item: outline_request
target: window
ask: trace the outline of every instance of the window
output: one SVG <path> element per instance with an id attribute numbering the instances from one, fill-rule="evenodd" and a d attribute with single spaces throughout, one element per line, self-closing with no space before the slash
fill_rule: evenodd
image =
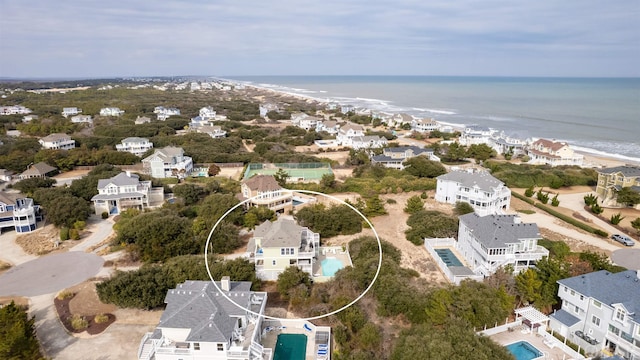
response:
<path id="1" fill-rule="evenodd" d="M 577 306 L 574 307 L 574 311 L 577 315 L 579 312 L 579 307 Z"/>
<path id="2" fill-rule="evenodd" d="M 194 350 L 200 350 L 200 344 L 198 343 L 194 343 Z"/>
<path id="3" fill-rule="evenodd" d="M 625 318 L 625 311 L 622 309 L 616 309 L 615 315 L 615 319 L 621 322 L 624 322 Z"/>
<path id="4" fill-rule="evenodd" d="M 224 344 L 220 343 L 218 343 L 217 346 L 217 351 L 224 351 Z"/>
<path id="5" fill-rule="evenodd" d="M 276 260 L 272 260 L 272 265 L 275 266 L 276 264 Z"/>
<path id="6" fill-rule="evenodd" d="M 564 288 L 564 292 L 567 292 L 568 290 L 569 289 L 565 286 L 562 288 Z"/>
<path id="7" fill-rule="evenodd" d="M 600 318 L 596 317 L 598 316 L 593 315 L 591 321 L 594 324 L 599 327 L 600 323 Z"/>
<path id="8" fill-rule="evenodd" d="M 582 295 L 580 295 L 580 300 L 584 300 L 584 296 Z"/>
<path id="9" fill-rule="evenodd" d="M 601 308 L 601 304 L 602 306 L 601 302 L 597 301 L 598 300 L 593 300 L 593 305 L 598 308 Z"/>
<path id="10" fill-rule="evenodd" d="M 609 325 L 609 331 L 617 335 L 619 335 L 620 331 L 619 329 L 612 325 Z"/>
<path id="11" fill-rule="evenodd" d="M 571 290 L 571 294 L 572 296 L 575 295 L 575 291 L 573 290 Z"/>

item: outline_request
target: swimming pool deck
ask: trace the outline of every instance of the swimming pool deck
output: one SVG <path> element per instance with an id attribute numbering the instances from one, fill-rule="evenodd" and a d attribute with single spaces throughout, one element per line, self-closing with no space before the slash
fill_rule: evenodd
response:
<path id="1" fill-rule="evenodd" d="M 307 336 L 307 342 L 306 347 L 305 360 L 317 360 L 317 350 L 315 338 L 318 327 L 313 326 L 311 331 L 305 330 L 303 327 L 304 322 L 300 322 L 294 326 L 288 325 L 283 327 L 275 326 L 273 330 L 266 333 L 262 339 L 262 345 L 266 348 L 271 348 L 275 350 L 278 334 L 303 334 Z M 327 359 L 330 359 L 330 351 Z"/>
<path id="2" fill-rule="evenodd" d="M 323 276 L 322 268 L 321 265 L 322 261 L 328 258 L 334 258 L 342 262 L 343 267 L 352 266 L 352 262 L 350 256 L 347 252 L 342 252 L 342 249 L 339 247 L 321 247 L 319 254 L 317 258 L 313 264 L 313 271 L 314 281 L 323 282 L 333 277 L 327 277 Z"/>
<path id="3" fill-rule="evenodd" d="M 434 246 L 434 249 L 447 249 L 451 251 L 455 256 L 462 264 L 462 266 L 469 267 L 469 265 L 466 260 L 459 252 L 455 247 L 451 246 Z"/>
<path id="4" fill-rule="evenodd" d="M 507 331 L 489 336 L 492 340 L 504 346 L 523 340 L 528 342 L 546 355 L 546 357 L 539 358 L 541 359 L 562 360 L 571 359 L 570 355 L 565 353 L 558 347 L 551 348 L 544 343 L 544 337 L 535 332 L 526 334 L 521 333 L 521 327 L 519 327 L 512 332 Z"/>

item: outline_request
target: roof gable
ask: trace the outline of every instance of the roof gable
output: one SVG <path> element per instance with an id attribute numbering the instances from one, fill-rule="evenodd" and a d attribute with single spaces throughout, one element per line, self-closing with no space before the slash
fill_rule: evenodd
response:
<path id="1" fill-rule="evenodd" d="M 274 223 L 268 220 L 256 227 L 254 231 L 254 238 L 261 238 L 262 247 L 266 248 L 273 247 L 300 247 L 302 239 L 301 238 L 302 232 L 305 228 L 300 226 L 293 220 L 280 217 Z"/>

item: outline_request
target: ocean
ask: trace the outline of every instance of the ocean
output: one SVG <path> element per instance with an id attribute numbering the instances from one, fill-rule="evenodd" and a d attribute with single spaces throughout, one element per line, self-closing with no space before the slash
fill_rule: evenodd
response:
<path id="1" fill-rule="evenodd" d="M 490 127 L 520 138 L 545 138 L 568 142 L 576 150 L 627 161 L 640 163 L 640 78 L 533 78 L 485 77 L 396 76 L 230 76 L 224 78 L 292 94 L 305 96 L 326 102 L 332 101 L 392 113 L 404 112 L 419 117 L 431 117 L 438 121 L 456 126 L 475 124 Z"/>

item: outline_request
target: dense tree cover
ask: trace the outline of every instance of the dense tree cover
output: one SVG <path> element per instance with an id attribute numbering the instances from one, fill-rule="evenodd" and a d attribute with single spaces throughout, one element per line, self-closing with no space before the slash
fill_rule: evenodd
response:
<path id="1" fill-rule="evenodd" d="M 327 207 L 322 204 L 314 204 L 316 205 L 307 206 L 297 211 L 295 215 L 296 219 L 301 226 L 307 227 L 313 231 L 320 234 L 321 239 L 328 238 L 339 235 L 349 235 L 359 233 L 362 229 L 362 218 L 354 211 L 346 205 L 342 205 Z"/>
<path id="2" fill-rule="evenodd" d="M 131 165 L 140 161 L 140 158 L 133 154 L 126 152 L 120 152 L 109 148 L 93 149 L 89 149 L 85 146 L 81 146 L 70 150 L 52 150 L 44 149 L 39 151 L 34 157 L 34 162 L 45 162 L 54 166 L 63 171 L 71 170 L 76 166 L 90 166 L 102 164 L 125 165 Z"/>
<path id="3" fill-rule="evenodd" d="M 298 298 L 307 296 L 311 282 L 311 278 L 308 273 L 307 273 L 296 266 L 288 266 L 283 272 L 278 275 L 277 282 L 277 289 L 281 298 L 285 299 L 289 299 L 291 291 L 295 291 Z"/>
<path id="4" fill-rule="evenodd" d="M 430 160 L 423 156 L 415 156 L 405 161 L 404 164 L 405 167 L 403 171 L 414 176 L 419 177 L 434 178 L 441 175 L 446 173 L 446 170 L 442 164 L 438 162 Z"/>
<path id="5" fill-rule="evenodd" d="M 192 255 L 171 258 L 162 265 L 156 264 L 144 265 L 138 270 L 127 272 L 118 272 L 109 279 L 96 285 L 97 292 L 101 301 L 114 304 L 121 307 L 130 308 L 152 309 L 162 306 L 165 297 L 168 290 L 175 287 L 179 283 L 189 280 L 210 280 L 204 262 L 204 257 Z M 222 260 L 211 256 L 208 261 L 211 274 L 216 281 L 225 276 L 230 276 L 233 281 L 249 281 L 253 283 L 252 287 L 255 291 L 260 284 L 259 279 L 255 276 L 254 264 L 245 259 Z"/>
<path id="6" fill-rule="evenodd" d="M 463 146 L 457 143 L 453 143 L 451 144 L 438 147 L 439 155 L 443 162 L 450 163 L 456 163 L 463 162 L 467 155 L 467 149 Z"/>
<path id="7" fill-rule="evenodd" d="M 497 155 L 496 151 L 486 144 L 471 144 L 466 151 L 466 156 L 474 159 L 478 162 L 482 162 L 491 158 L 493 158 Z"/>
<path id="8" fill-rule="evenodd" d="M 631 221 L 631 225 L 640 235 L 640 217 L 639 217 L 634 220 Z"/>
<path id="9" fill-rule="evenodd" d="M 625 187 L 617 192 L 616 196 L 616 200 L 619 204 L 623 204 L 627 206 L 634 206 L 640 203 L 640 192 L 635 191 L 629 187 Z"/>
<path id="10" fill-rule="evenodd" d="M 485 161 L 484 166 L 490 169 L 492 175 L 504 182 L 508 187 L 523 188 L 528 188 L 532 186 L 557 188 L 563 186 L 587 185 L 592 186 L 596 184 L 597 180 L 597 173 L 594 169 L 582 168 L 575 166 L 562 166 L 552 167 L 545 165 L 512 164 L 493 161 Z"/>
<path id="11" fill-rule="evenodd" d="M 46 178 L 27 178 L 29 179 L 24 179 L 17 182 L 11 187 L 18 190 L 24 194 L 30 195 L 34 193 L 37 189 L 42 188 L 50 188 L 56 183 L 56 179 Z"/>
<path id="12" fill-rule="evenodd" d="M 35 318 L 29 318 L 27 312 L 18 306 L 13 302 L 0 308 L 0 358 L 9 360 L 30 359 L 44 359 L 40 352 L 39 343 L 36 337 L 35 328 Z"/>
<path id="13" fill-rule="evenodd" d="M 66 119 L 60 116 L 59 118 L 47 119 L 35 119 L 29 122 L 16 124 L 16 128 L 23 134 L 26 135 L 42 137 L 54 133 L 62 133 L 71 134 L 79 130 L 83 125 L 72 123 L 70 119 Z"/>
<path id="14" fill-rule="evenodd" d="M 143 262 L 159 262 L 178 255 L 193 254 L 203 250 L 203 246 L 193 234 L 190 220 L 179 216 L 167 210 L 161 210 L 136 215 L 131 211 L 131 215 L 123 214 L 118 222 L 114 227 L 118 234 L 113 241 L 114 245 L 124 245 L 132 252 L 139 256 Z"/>
<path id="15" fill-rule="evenodd" d="M 35 163 L 34 160 L 35 155 L 41 148 L 41 146 L 36 138 L 21 137 L 16 138 L 12 137 L 5 137 L 0 140 L 4 143 L 0 148 L 0 168 L 4 168 L 19 173 L 25 171 L 30 164 Z"/>
<path id="16" fill-rule="evenodd" d="M 89 202 L 74 195 L 69 188 L 59 187 L 51 188 L 40 188 L 33 193 L 33 198 L 36 203 L 41 205 L 47 221 L 58 227 L 72 227 L 77 221 L 84 221 L 88 219 L 92 212 Z"/>
<path id="17" fill-rule="evenodd" d="M 173 189 L 173 194 L 178 197 L 182 198 L 185 205 L 193 205 L 199 202 L 205 193 L 205 190 L 201 186 L 194 184 L 187 183 L 176 185 Z"/>
<path id="18" fill-rule="evenodd" d="M 260 224 L 268 220 L 272 221 L 276 220 L 276 213 L 265 206 L 259 206 L 257 207 L 251 207 L 244 215 L 243 220 L 243 224 L 245 228 L 251 229 Z"/>
<path id="19" fill-rule="evenodd" d="M 287 120 L 291 119 L 291 114 L 285 111 L 280 112 L 273 110 L 269 111 L 266 115 L 270 120 Z"/>
<path id="20" fill-rule="evenodd" d="M 407 240 L 408 240 L 417 245 L 422 245 L 425 238 L 457 237 L 458 226 L 458 222 L 457 218 L 452 217 L 443 213 L 436 211 L 421 210 L 413 214 L 408 218 L 407 223 L 410 227 L 405 233 Z"/>
<path id="21" fill-rule="evenodd" d="M 197 216 L 194 220 L 192 226 L 193 235 L 196 237 L 199 244 L 204 245 L 211 234 L 210 251 L 217 254 L 222 253 L 228 253 L 238 248 L 243 244 L 240 238 L 238 226 L 243 224 L 244 220 L 242 207 L 238 207 L 232 212 L 221 222 L 213 233 L 211 232 L 215 224 L 226 212 L 239 203 L 239 200 L 232 194 L 211 193 L 205 199 L 194 208 Z"/>

